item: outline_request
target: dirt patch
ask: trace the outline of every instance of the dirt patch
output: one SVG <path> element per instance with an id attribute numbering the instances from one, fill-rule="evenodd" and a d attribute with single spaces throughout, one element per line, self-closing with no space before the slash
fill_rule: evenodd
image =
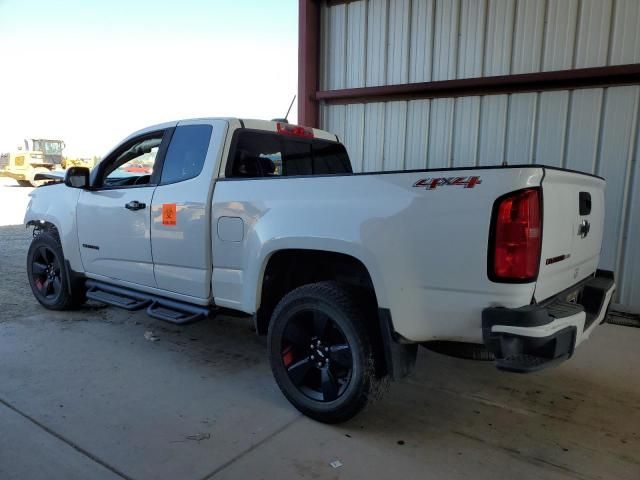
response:
<path id="1" fill-rule="evenodd" d="M 26 255 L 32 236 L 31 229 L 27 229 L 22 225 L 0 227 L 0 272 L 2 276 L 2 287 L 0 291 L 0 322 L 16 318 L 42 313 L 42 308 L 34 298 L 28 283 L 26 271 Z"/>

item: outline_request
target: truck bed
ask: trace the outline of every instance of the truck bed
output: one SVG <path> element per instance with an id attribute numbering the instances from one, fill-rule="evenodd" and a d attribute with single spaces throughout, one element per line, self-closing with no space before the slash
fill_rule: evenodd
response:
<path id="1" fill-rule="evenodd" d="M 226 242 L 214 235 L 213 250 L 222 254 L 214 255 L 213 288 L 215 304 L 251 312 L 256 308 L 255 292 L 242 288 L 242 284 L 258 282 L 261 264 L 272 252 L 285 248 L 327 249 L 355 257 L 369 268 L 380 307 L 392 311 L 394 327 L 399 335 L 413 341 L 446 340 L 482 342 L 480 319 L 482 310 L 489 306 L 520 307 L 540 298 L 550 296 L 595 272 L 599 252 L 573 252 L 573 263 L 542 268 L 540 280 L 523 283 L 490 282 L 487 272 L 490 230 L 495 202 L 501 196 L 521 189 L 541 187 L 544 201 L 542 255 L 544 259 L 568 253 L 569 243 L 560 245 L 550 239 L 560 234 L 571 239 L 579 221 L 578 209 L 570 215 L 568 211 L 554 209 L 564 185 L 578 190 L 583 186 L 593 191 L 594 215 L 592 230 L 595 246 L 602 231 L 601 204 L 604 181 L 592 176 L 539 165 L 517 165 L 505 167 L 485 167 L 362 173 L 342 175 L 258 178 L 252 179 L 219 179 L 214 192 L 214 227 L 223 216 L 238 215 L 246 225 L 243 242 Z M 585 264 L 576 278 L 567 278 L 578 264 Z"/>

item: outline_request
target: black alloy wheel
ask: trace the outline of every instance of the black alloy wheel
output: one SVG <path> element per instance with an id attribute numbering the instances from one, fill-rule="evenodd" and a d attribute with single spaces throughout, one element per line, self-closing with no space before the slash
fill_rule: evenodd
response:
<path id="1" fill-rule="evenodd" d="M 38 234 L 33 238 L 27 254 L 27 271 L 29 283 L 35 297 L 44 307 L 54 310 L 65 310 L 77 307 L 86 301 L 84 282 L 83 279 L 76 278 L 68 272 L 60 242 L 57 236 L 46 231 Z"/>
<path id="2" fill-rule="evenodd" d="M 268 343 L 271 367 L 275 379 L 286 398 L 300 411 L 313 419 L 327 423 L 343 422 L 351 418 L 366 406 L 371 386 L 375 380 L 375 363 L 364 309 L 351 289 L 336 282 L 326 281 L 301 286 L 290 292 L 282 298 L 273 312 L 269 326 Z"/>
<path id="3" fill-rule="evenodd" d="M 301 310 L 291 317 L 284 331 L 282 350 L 282 361 L 291 382 L 299 388 L 301 392 L 313 400 L 327 402 L 334 401 L 344 393 L 350 380 L 353 369 L 353 361 L 351 349 L 340 327 L 326 314 L 317 310 Z"/>
<path id="4" fill-rule="evenodd" d="M 56 253 L 50 247 L 42 245 L 38 247 L 34 253 L 31 262 L 31 272 L 32 280 L 39 294 L 49 300 L 54 300 L 61 294 L 63 286 L 61 275 L 61 263 Z"/>

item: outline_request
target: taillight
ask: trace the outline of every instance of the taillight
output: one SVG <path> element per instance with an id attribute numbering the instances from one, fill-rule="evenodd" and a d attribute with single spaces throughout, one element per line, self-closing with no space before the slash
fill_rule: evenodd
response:
<path id="1" fill-rule="evenodd" d="M 301 137 L 308 138 L 314 138 L 314 133 L 312 128 L 277 122 L 277 133 L 281 134 Z"/>
<path id="2" fill-rule="evenodd" d="M 490 247 L 489 264 L 489 276 L 493 281 L 516 282 L 526 282 L 536 280 L 539 266 L 542 234 L 541 229 L 541 199 L 539 189 L 533 188 L 518 191 L 501 198 L 494 210 L 493 219 L 493 243 Z"/>

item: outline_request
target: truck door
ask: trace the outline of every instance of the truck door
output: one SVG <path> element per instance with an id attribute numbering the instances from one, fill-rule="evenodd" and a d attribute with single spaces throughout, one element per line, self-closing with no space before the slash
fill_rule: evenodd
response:
<path id="1" fill-rule="evenodd" d="M 103 277 L 151 287 L 156 287 L 151 252 L 150 231 L 152 198 L 160 175 L 156 168 L 165 152 L 172 129 L 151 132 L 137 137 L 120 146 L 97 166 L 92 179 L 92 190 L 82 190 L 78 203 L 77 212 L 78 234 L 82 260 L 85 271 Z"/>
<path id="2" fill-rule="evenodd" d="M 209 298 L 212 265 L 211 250 L 211 231 L 210 206 L 228 122 L 220 120 L 196 120 L 180 122 L 175 129 L 163 162 L 159 183 L 153 195 L 151 217 L 151 240 L 155 277 L 158 288 L 198 299 Z"/>

